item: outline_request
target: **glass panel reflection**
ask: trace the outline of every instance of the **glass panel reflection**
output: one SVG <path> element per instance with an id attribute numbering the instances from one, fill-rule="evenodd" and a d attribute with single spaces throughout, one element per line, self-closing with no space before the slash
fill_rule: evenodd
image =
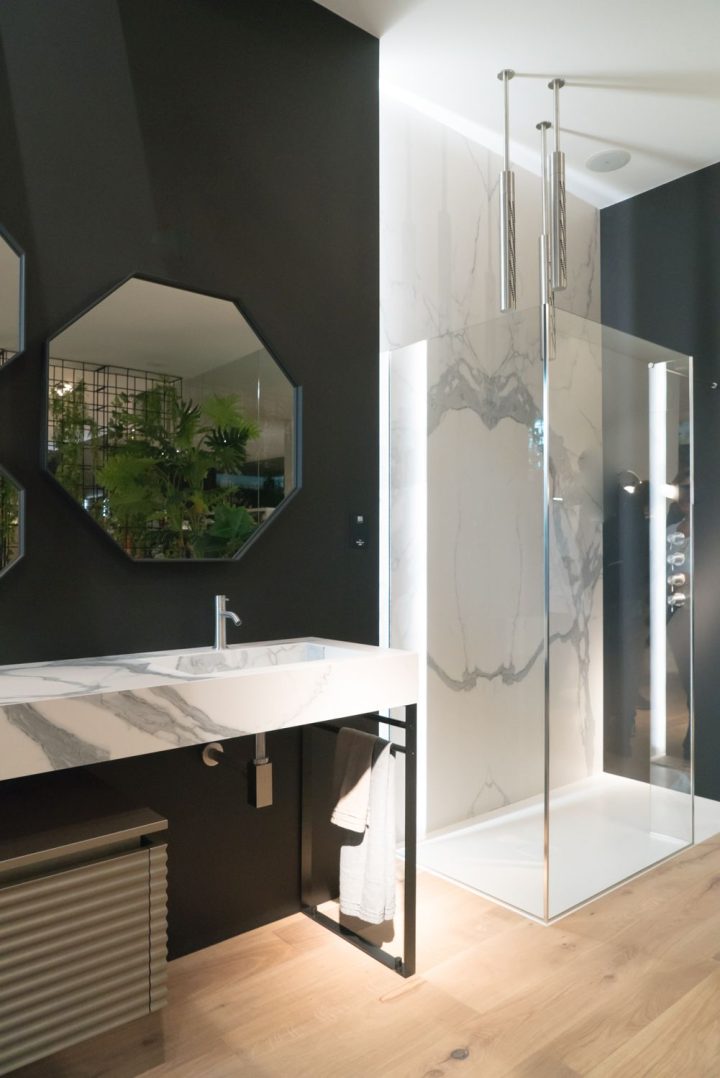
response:
<path id="1" fill-rule="evenodd" d="M 65 489 L 131 557 L 143 559 L 219 559 L 235 557 L 295 488 L 296 389 L 232 302 L 133 277 L 49 342 L 48 468 Z"/>

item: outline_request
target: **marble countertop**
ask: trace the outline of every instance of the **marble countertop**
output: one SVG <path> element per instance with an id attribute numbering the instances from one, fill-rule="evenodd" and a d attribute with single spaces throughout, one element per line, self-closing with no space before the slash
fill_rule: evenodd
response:
<path id="1" fill-rule="evenodd" d="M 0 667 L 0 779 L 90 764 L 184 746 L 320 722 L 412 703 L 417 701 L 418 665 L 415 653 L 314 637 L 229 646 L 221 651 L 208 648 L 67 660 Z"/>

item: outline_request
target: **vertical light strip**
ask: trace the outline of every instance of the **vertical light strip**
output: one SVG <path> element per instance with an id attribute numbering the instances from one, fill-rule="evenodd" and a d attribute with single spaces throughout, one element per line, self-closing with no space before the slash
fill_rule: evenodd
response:
<path id="1" fill-rule="evenodd" d="M 651 706 L 650 725 L 651 757 L 666 755 L 666 716 L 667 650 L 666 633 L 667 601 L 666 521 L 667 513 L 667 373 L 664 363 L 649 364 L 649 429 L 650 531 L 650 696 Z"/>
<path id="2" fill-rule="evenodd" d="M 691 843 L 695 842 L 695 672 L 695 546 L 694 542 L 695 530 L 695 475 L 694 447 L 695 443 L 694 410 L 694 357 L 690 356 L 688 360 L 688 373 L 689 440 L 690 508 L 690 536 L 689 547 L 690 569 L 689 591 L 690 611 L 690 695 L 689 704 L 690 726 L 690 782 L 691 804 Z"/>
<path id="3" fill-rule="evenodd" d="M 379 617 L 378 638 L 379 646 L 390 647 L 390 472 L 391 468 L 390 453 L 390 372 L 391 352 L 381 352 L 379 359 L 379 527 L 378 531 L 379 553 Z"/>
<path id="4" fill-rule="evenodd" d="M 385 473 L 385 495 L 381 497 L 381 541 L 387 552 L 386 572 L 381 574 L 381 585 L 385 590 L 380 599 L 380 609 L 389 611 L 389 646 L 415 651 L 419 659 L 419 681 L 417 715 L 418 733 L 417 759 L 418 777 L 417 825 L 419 837 L 423 837 L 427 828 L 427 693 L 428 543 L 427 437 L 427 342 L 423 341 L 388 353 L 385 364 L 385 388 L 381 390 L 381 408 L 385 409 L 384 424 L 386 435 L 382 448 L 381 471 Z"/>
<path id="5" fill-rule="evenodd" d="M 420 678 L 418 702 L 418 834 L 424 837 L 427 830 L 427 806 L 428 772 L 427 746 L 428 736 L 427 673 L 428 637 L 428 557 L 428 351 L 427 342 L 423 342 L 416 347 L 414 369 L 415 393 L 415 418 L 414 426 L 417 449 L 416 498 L 415 516 L 417 541 L 416 570 L 416 636 L 415 649 L 420 657 Z"/>

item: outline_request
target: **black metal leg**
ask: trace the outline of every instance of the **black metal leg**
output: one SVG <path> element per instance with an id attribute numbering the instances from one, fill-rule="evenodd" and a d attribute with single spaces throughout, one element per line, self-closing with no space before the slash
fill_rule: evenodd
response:
<path id="1" fill-rule="evenodd" d="M 311 740 L 313 732 L 324 727 L 307 727 L 303 730 L 302 742 L 301 869 L 300 894 L 303 912 L 321 925 L 404 977 L 413 976 L 416 964 L 416 866 L 417 816 L 417 706 L 413 704 L 405 706 L 405 722 L 379 717 L 379 722 L 406 729 L 404 752 L 406 762 L 405 781 L 405 856 L 403 957 L 398 959 L 316 909 L 318 898 L 314 885 L 313 858 L 312 781 L 312 753 Z M 325 727 L 325 732 L 337 734 L 337 729 Z"/>
<path id="2" fill-rule="evenodd" d="M 416 966 L 416 915 L 417 901 L 416 890 L 417 868 L 417 704 L 412 704 L 405 707 L 406 730 L 405 775 L 405 870 L 404 893 L 404 938 L 402 975 L 408 977 L 414 974 Z"/>
<path id="3" fill-rule="evenodd" d="M 301 767 L 300 850 L 300 899 L 302 907 L 313 906 L 316 900 L 313 891 L 313 849 L 312 778 L 312 745 L 313 727 L 303 727 L 301 734 Z"/>

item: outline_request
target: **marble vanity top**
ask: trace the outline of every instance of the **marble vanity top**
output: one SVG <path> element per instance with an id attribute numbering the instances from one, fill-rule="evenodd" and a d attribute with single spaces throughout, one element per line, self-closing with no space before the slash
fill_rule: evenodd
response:
<path id="1" fill-rule="evenodd" d="M 95 763 L 206 742 L 334 719 L 416 702 L 418 677 L 417 656 L 411 652 L 318 638 L 305 638 L 230 646 L 220 651 L 208 648 L 68 660 L 0 667 L 0 779 Z"/>

